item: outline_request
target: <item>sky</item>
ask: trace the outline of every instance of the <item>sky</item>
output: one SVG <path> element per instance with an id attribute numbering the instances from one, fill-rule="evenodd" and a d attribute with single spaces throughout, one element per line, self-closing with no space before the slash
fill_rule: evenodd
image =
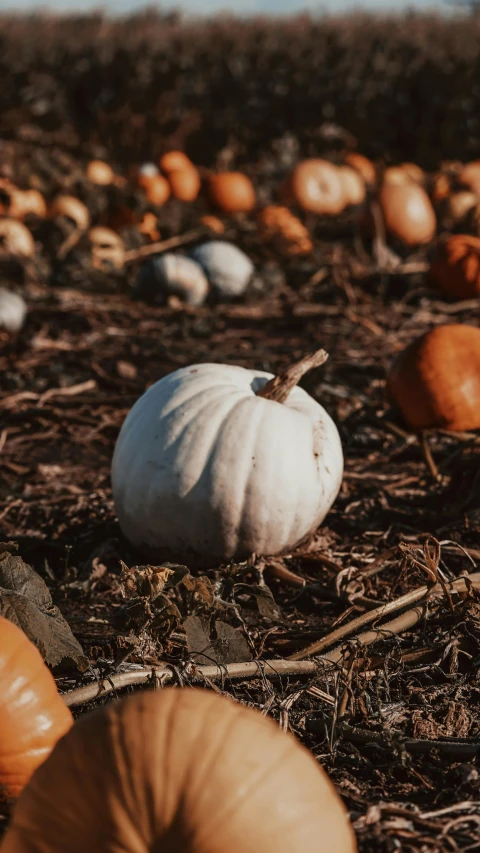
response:
<path id="1" fill-rule="evenodd" d="M 302 10 L 336 12 L 358 8 L 397 10 L 408 7 L 421 10 L 436 7 L 445 7 L 441 0 L 379 0 L 164 0 L 159 4 L 163 9 L 182 8 L 186 13 L 201 14 L 211 14 L 224 10 L 241 14 L 286 14 L 298 12 Z M 120 14 L 140 9 L 148 5 L 152 7 L 156 4 L 147 0 L 0 0 L 0 10 L 30 11 L 36 9 L 46 8 L 65 11 L 85 10 L 102 8 Z"/>

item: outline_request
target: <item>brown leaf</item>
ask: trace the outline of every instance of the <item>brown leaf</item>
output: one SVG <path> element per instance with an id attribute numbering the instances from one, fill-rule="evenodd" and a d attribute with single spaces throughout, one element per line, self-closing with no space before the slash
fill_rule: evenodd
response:
<path id="1" fill-rule="evenodd" d="M 208 620 L 198 616 L 189 616 L 184 623 L 187 639 L 187 646 L 190 653 L 195 655 L 195 662 L 202 665 L 214 664 L 223 665 L 230 663 L 249 661 L 252 657 L 249 647 L 241 631 L 219 620 L 215 621 L 215 628 L 216 638 L 211 638 L 211 632 Z"/>
<path id="2" fill-rule="evenodd" d="M 39 650 L 46 663 L 52 667 L 57 667 L 61 664 L 68 665 L 75 664 L 80 671 L 84 671 L 89 665 L 81 646 L 72 633 L 68 624 L 58 609 L 52 602 L 50 593 L 43 579 L 27 564 L 19 557 L 4 552 L 0 557 L 0 615 L 18 625 Z"/>

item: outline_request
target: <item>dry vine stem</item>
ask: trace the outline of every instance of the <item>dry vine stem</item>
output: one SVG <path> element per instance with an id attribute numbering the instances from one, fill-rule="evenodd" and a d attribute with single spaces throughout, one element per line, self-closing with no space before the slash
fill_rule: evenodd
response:
<path id="1" fill-rule="evenodd" d="M 345 659 L 346 650 L 341 646 L 314 660 L 298 660 L 296 655 L 287 660 L 279 659 L 230 664 L 222 666 L 216 665 L 195 667 L 188 675 L 189 680 L 195 682 L 231 680 L 261 677 L 268 678 L 280 678 L 284 676 L 312 676 L 318 674 L 320 665 L 335 667 L 342 664 Z M 71 707 L 95 700 L 123 687 L 148 683 L 155 679 L 163 686 L 175 679 L 175 672 L 167 666 L 155 668 L 145 668 L 125 673 L 115 674 L 110 677 L 67 692 L 61 696 L 66 704 Z M 384 639 L 412 628 L 428 614 L 424 604 L 420 604 L 385 624 L 352 638 L 358 646 L 367 646 L 379 639 Z M 386 605 L 374 612 L 364 615 L 369 618 L 355 620 L 343 628 L 333 632 L 310 648 L 321 644 L 332 645 L 357 628 L 360 620 L 364 624 L 377 618 L 379 610 L 382 615 L 386 615 Z M 462 591 L 462 583 L 468 592 L 467 579 L 475 588 L 480 589 L 480 572 L 457 579 L 451 585 L 451 590 Z M 443 588 L 439 585 L 432 588 L 424 587 L 409 594 L 410 597 L 421 592 L 423 597 L 440 597 Z M 390 604 L 396 604 L 398 609 L 404 605 L 407 595 Z"/>
<path id="2" fill-rule="evenodd" d="M 165 252 L 171 249 L 191 243 L 203 236 L 205 232 L 200 229 L 196 229 L 182 235 L 141 247 L 125 253 L 124 258 L 125 264 L 128 264 L 142 261 L 145 258 Z"/>
<path id="3" fill-rule="evenodd" d="M 410 592 L 393 601 L 383 605 L 358 617 L 351 622 L 339 628 L 290 657 L 289 660 L 299 660 L 309 656 L 315 655 L 327 648 L 334 645 L 347 636 L 354 634 L 356 630 L 388 615 L 411 605 L 420 602 L 424 599 L 437 598 L 444 593 L 443 585 L 439 583 L 432 586 L 424 586 Z M 465 591 L 469 591 L 464 581 L 469 580 L 475 588 L 480 588 L 480 572 L 470 575 L 465 575 L 450 584 L 450 589 L 457 591 L 462 591 L 462 583 L 465 587 Z"/>
<path id="4" fill-rule="evenodd" d="M 292 390 L 299 382 L 306 373 L 315 368 L 323 365 L 329 357 L 327 352 L 320 348 L 318 351 L 303 358 L 280 374 L 275 376 L 266 383 L 260 390 L 256 392 L 256 396 L 280 403 L 284 403 Z"/>

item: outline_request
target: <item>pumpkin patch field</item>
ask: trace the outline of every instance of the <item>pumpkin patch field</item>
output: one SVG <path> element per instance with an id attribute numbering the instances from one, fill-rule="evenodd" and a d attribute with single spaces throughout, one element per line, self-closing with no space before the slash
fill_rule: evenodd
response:
<path id="1" fill-rule="evenodd" d="M 449 853 L 480 849 L 480 87 L 480 17 L 459 11 L 453 14 L 234 20 L 226 16 L 200 21 L 149 11 L 128 19 L 45 15 L 0 17 L 0 825 L 0 853 L 170 852 L 183 853 L 395 853 Z"/>

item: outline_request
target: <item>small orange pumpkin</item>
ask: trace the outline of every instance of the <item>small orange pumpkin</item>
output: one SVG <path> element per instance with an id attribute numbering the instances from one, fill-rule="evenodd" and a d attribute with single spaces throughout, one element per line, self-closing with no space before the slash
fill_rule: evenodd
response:
<path id="1" fill-rule="evenodd" d="M 161 234 L 158 228 L 158 221 L 156 216 L 151 212 L 146 212 L 138 226 L 138 229 L 143 235 L 148 237 L 152 242 L 160 240 Z"/>
<path id="2" fill-rule="evenodd" d="M 22 223 L 14 219 L 5 218 L 0 220 L 0 252 L 6 252 L 12 255 L 17 255 L 27 257 L 33 257 L 35 253 L 35 241 L 29 229 Z"/>
<path id="3" fill-rule="evenodd" d="M 376 169 L 372 161 L 363 155 L 356 152 L 350 152 L 345 158 L 345 163 L 356 170 L 361 176 L 367 185 L 372 185 L 376 183 Z"/>
<path id="4" fill-rule="evenodd" d="M 295 853 L 320 850 L 324 853 L 355 853 L 356 844 L 346 809 L 325 772 L 305 748 L 260 713 L 208 691 L 186 688 L 143 692 L 122 701 L 114 702 L 78 721 L 33 778 L 16 807 L 1 848 L 2 853 L 72 853 L 80 851 L 138 853 L 173 851 L 180 853 Z"/>
<path id="5" fill-rule="evenodd" d="M 58 694 L 54 679 L 37 649 L 20 628 L 5 618 L 0 618 L 0 800 L 9 800 L 17 797 L 37 767 L 43 763 L 59 739 L 69 730 L 73 723 L 72 715 Z"/>
<path id="6" fill-rule="evenodd" d="M 149 203 L 156 207 L 159 207 L 164 205 L 171 196 L 170 185 L 167 179 L 163 176 L 159 174 L 148 176 L 143 175 L 139 177 L 139 185 L 144 189 L 145 195 Z"/>
<path id="7" fill-rule="evenodd" d="M 275 205 L 270 205 L 261 210 L 258 216 L 259 224 L 266 240 L 274 242 L 280 251 L 290 256 L 307 255 L 313 250 L 313 244 L 308 230 L 303 224 L 288 208 Z"/>
<path id="8" fill-rule="evenodd" d="M 217 217 L 212 215 L 205 215 L 200 218 L 200 223 L 208 228 L 215 233 L 221 234 L 225 233 L 225 226 L 223 222 Z"/>
<path id="9" fill-rule="evenodd" d="M 339 166 L 338 172 L 343 188 L 345 202 L 347 206 L 357 206 L 363 203 L 366 197 L 366 189 L 365 182 L 360 173 L 350 166 Z"/>
<path id="10" fill-rule="evenodd" d="M 240 172 L 222 172 L 209 177 L 207 184 L 209 197 L 212 203 L 218 208 L 226 213 L 232 214 L 251 211 L 255 207 L 256 201 L 255 190 L 251 181 L 248 176 Z"/>
<path id="11" fill-rule="evenodd" d="M 188 202 L 193 202 L 198 196 L 201 186 L 201 182 L 199 174 L 195 167 L 193 166 L 187 168 L 171 170 L 168 175 L 168 179 L 173 197 L 181 201 Z"/>
<path id="12" fill-rule="evenodd" d="M 320 215 L 337 215 L 345 209 L 345 198 L 343 186 L 337 167 L 328 161 L 321 159 L 312 158 L 300 162 L 294 169 L 284 188 L 284 196 L 286 200 L 290 200 L 304 211 Z"/>
<path id="13" fill-rule="evenodd" d="M 94 184 L 101 186 L 107 186 L 115 183 L 116 177 L 114 172 L 109 164 L 101 160 L 93 160 L 88 163 L 86 171 L 87 178 Z"/>
<path id="14" fill-rule="evenodd" d="M 54 199 L 50 207 L 50 214 L 51 218 L 64 217 L 73 221 L 78 229 L 82 231 L 87 230 L 90 224 L 90 215 L 88 209 L 85 204 L 75 197 L 61 194 Z"/>
<path id="15" fill-rule="evenodd" d="M 459 234 L 450 236 L 439 243 L 431 263 L 430 272 L 430 280 L 448 296 L 458 300 L 480 297 L 480 238 L 475 236 Z"/>
<path id="16" fill-rule="evenodd" d="M 421 167 L 414 163 L 406 162 L 401 164 L 400 168 L 416 183 L 423 184 L 425 181 L 425 173 Z"/>
<path id="17" fill-rule="evenodd" d="M 437 427 L 453 431 L 467 431 L 480 428 L 480 329 L 460 324 L 437 326 L 422 336 L 405 349 L 395 361 L 388 375 L 387 387 L 392 398 L 396 402 L 409 426 L 416 430 Z"/>
<path id="18" fill-rule="evenodd" d="M 447 217 L 449 217 L 454 225 L 456 225 L 463 221 L 470 211 L 478 205 L 478 198 L 472 191 L 464 190 L 452 194 L 447 200 L 445 204 L 445 210 Z"/>
<path id="19" fill-rule="evenodd" d="M 180 151 L 174 150 L 167 152 L 160 158 L 159 163 L 161 170 L 168 175 L 173 171 L 182 170 L 187 170 L 191 168 L 195 168 L 193 164 L 186 154 Z"/>
<path id="20" fill-rule="evenodd" d="M 387 232 L 392 236 L 408 246 L 413 246 L 430 243 L 436 232 L 436 218 L 434 210 L 428 195 L 422 187 L 410 181 L 406 184 L 387 184 L 381 187 L 379 194 L 379 202 Z"/>
<path id="21" fill-rule="evenodd" d="M 410 184 L 413 182 L 411 177 L 405 169 L 401 166 L 393 166 L 385 169 L 382 176 L 382 186 L 402 186 Z"/>

